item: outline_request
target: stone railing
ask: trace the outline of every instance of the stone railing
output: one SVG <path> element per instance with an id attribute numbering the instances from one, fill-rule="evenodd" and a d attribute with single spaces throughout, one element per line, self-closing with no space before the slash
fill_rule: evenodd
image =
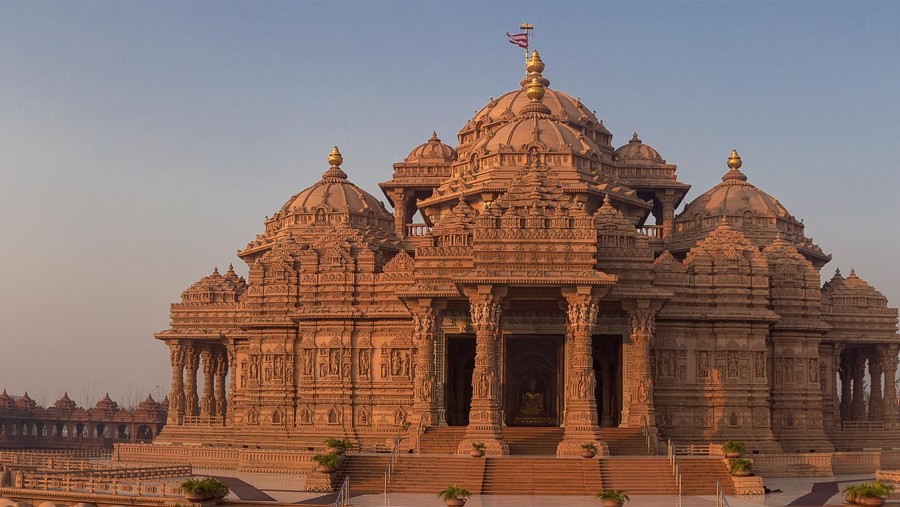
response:
<path id="1" fill-rule="evenodd" d="M 283 472 L 307 474 L 312 466 L 312 457 L 320 451 L 299 451 L 295 449 L 267 449 L 219 448 L 195 446 L 164 445 L 120 444 L 116 448 L 115 461 L 129 463 L 166 463 L 177 462 L 190 463 L 195 466 L 216 469 L 235 468 L 236 463 L 238 471 L 269 473 Z"/>
<path id="2" fill-rule="evenodd" d="M 140 480 L 185 477 L 192 476 L 192 467 L 188 465 L 148 466 L 127 466 L 117 465 L 113 467 L 103 467 L 80 469 L 47 470 L 28 473 L 33 474 L 41 474 L 47 477 L 68 478 L 78 478 L 85 479 L 90 478 L 99 479 Z"/>
<path id="3" fill-rule="evenodd" d="M 2 489 L 31 490 L 50 492 L 83 493 L 91 494 L 125 496 L 172 497 L 179 498 L 184 497 L 181 488 L 181 481 L 159 481 L 145 482 L 139 479 L 135 480 L 123 480 L 110 478 L 61 477 L 38 473 L 26 473 L 21 483 L 17 483 L 16 488 L 4 488 Z"/>
<path id="4" fill-rule="evenodd" d="M 876 471 L 875 476 L 876 480 L 881 481 L 896 483 L 900 483 L 900 470 L 882 470 L 880 469 Z"/>
<path id="5" fill-rule="evenodd" d="M 653 239 L 662 239 L 662 226 L 656 225 L 651 225 L 649 226 L 644 226 L 638 229 L 637 232 L 642 235 L 649 237 Z"/>
<path id="6" fill-rule="evenodd" d="M 225 417 L 221 416 L 185 416 L 183 419 L 183 425 L 200 426 L 221 426 L 225 425 Z"/>
<path id="7" fill-rule="evenodd" d="M 833 470 L 835 474 L 869 474 L 873 473 L 880 468 L 881 454 L 881 450 L 875 450 L 871 451 L 839 452 L 833 453 Z"/>
<path id="8" fill-rule="evenodd" d="M 678 455 L 703 456 L 721 456 L 721 445 L 713 444 L 686 444 L 682 445 L 672 445 L 675 454 Z"/>
<path id="9" fill-rule="evenodd" d="M 406 224 L 406 237 L 421 237 L 426 235 L 431 232 L 431 227 L 426 224 L 422 223 L 416 223 L 412 224 Z"/>
<path id="10" fill-rule="evenodd" d="M 833 476 L 835 472 L 832 466 L 832 455 L 828 453 L 800 453 L 796 454 L 752 455 L 754 472 L 765 477 L 828 477 Z"/>
<path id="11" fill-rule="evenodd" d="M 849 432 L 861 432 L 884 431 L 884 421 L 842 421 L 842 430 Z"/>

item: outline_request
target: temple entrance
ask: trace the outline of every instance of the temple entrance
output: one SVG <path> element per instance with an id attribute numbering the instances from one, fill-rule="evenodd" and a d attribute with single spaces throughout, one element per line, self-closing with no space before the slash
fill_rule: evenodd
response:
<path id="1" fill-rule="evenodd" d="M 469 422 L 469 414 L 473 392 L 472 387 L 472 378 L 475 364 L 476 346 L 476 340 L 474 336 L 447 336 L 447 377 L 445 397 L 446 407 L 446 418 L 448 426 L 467 426 Z"/>
<path id="2" fill-rule="evenodd" d="M 619 425 L 622 407 L 622 337 L 615 335 L 595 335 L 592 341 L 593 366 L 597 382 L 595 394 L 597 405 L 597 413 L 601 427 L 615 427 Z"/>
<path id="3" fill-rule="evenodd" d="M 512 335 L 505 338 L 505 377 L 503 402 L 506 424 L 510 426 L 559 426 L 563 400 L 562 370 L 560 366 L 562 362 L 564 337 L 558 336 L 520 336 Z"/>

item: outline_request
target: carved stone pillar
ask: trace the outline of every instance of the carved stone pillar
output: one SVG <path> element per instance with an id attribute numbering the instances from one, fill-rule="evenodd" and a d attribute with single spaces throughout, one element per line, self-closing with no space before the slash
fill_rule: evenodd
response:
<path id="1" fill-rule="evenodd" d="M 674 231 L 675 207 L 676 197 L 672 191 L 668 191 L 667 193 L 657 196 L 662 206 L 662 235 L 663 239 L 668 239 Z"/>
<path id="2" fill-rule="evenodd" d="M 413 342 L 417 349 L 415 371 L 413 413 L 426 427 L 438 423 L 436 396 L 435 354 L 435 344 L 438 331 L 438 312 L 430 307 L 423 308 L 415 308 L 413 318 L 414 323 Z"/>
<path id="3" fill-rule="evenodd" d="M 202 397 L 200 401 L 200 410 L 199 414 L 202 416 L 215 416 L 214 389 L 214 358 L 213 353 L 207 345 L 201 350 L 200 354 L 203 374 L 204 374 L 203 391 Z"/>
<path id="4" fill-rule="evenodd" d="M 868 416 L 868 421 L 882 421 L 884 415 L 883 408 L 882 381 L 881 377 L 884 369 L 880 351 L 875 350 L 871 353 L 869 361 L 870 388 L 870 392 Z"/>
<path id="5" fill-rule="evenodd" d="M 228 371 L 228 364 L 227 355 L 224 350 L 217 350 L 214 357 L 214 367 L 215 381 L 214 396 L 215 414 L 224 420 L 227 408 L 226 389 L 226 379 Z"/>
<path id="6" fill-rule="evenodd" d="M 642 301 L 638 301 L 625 307 L 629 320 L 629 332 L 632 376 L 629 383 L 629 391 L 624 393 L 625 398 L 629 398 L 628 418 L 624 421 L 626 427 L 639 428 L 645 423 L 655 435 L 655 412 L 653 400 L 653 382 L 650 366 L 650 345 L 655 327 L 655 315 L 659 307 L 648 304 L 641 305 Z"/>
<path id="7" fill-rule="evenodd" d="M 886 429 L 896 429 L 900 420 L 898 417 L 898 404 L 896 386 L 896 377 L 898 365 L 898 350 L 896 346 L 883 346 L 880 351 L 885 375 L 883 410 L 883 417 Z"/>
<path id="8" fill-rule="evenodd" d="M 406 226 L 408 222 L 408 211 L 407 196 L 403 189 L 398 189 L 393 192 L 394 209 L 395 233 L 401 240 L 406 238 Z"/>
<path id="9" fill-rule="evenodd" d="M 567 362 L 565 385 L 565 401 L 564 436 L 557 449 L 557 456 L 573 456 L 581 453 L 581 445 L 589 442 L 600 445 L 600 432 L 595 395 L 596 389 L 596 378 L 593 368 L 592 339 L 598 308 L 597 300 L 591 296 L 589 287 L 585 293 L 565 293 L 568 305 L 567 309 L 566 340 L 571 342 L 570 355 Z"/>
<path id="10" fill-rule="evenodd" d="M 854 376 L 855 361 L 852 350 L 844 350 L 840 357 L 840 366 L 838 370 L 841 382 L 840 414 L 839 414 L 841 422 L 852 420 L 852 384 Z"/>
<path id="11" fill-rule="evenodd" d="M 226 342 L 227 364 L 226 369 L 231 372 L 227 396 L 227 404 L 225 412 L 228 416 L 228 421 L 234 423 L 235 392 L 237 384 L 237 378 L 238 374 L 237 367 L 237 356 L 236 345 L 233 340 L 229 340 Z"/>
<path id="12" fill-rule="evenodd" d="M 199 409 L 199 400 L 197 392 L 197 371 L 199 367 L 200 354 L 194 344 L 188 344 L 184 351 L 184 364 L 186 369 L 186 373 L 184 387 L 184 415 L 189 416 L 194 416 L 198 415 Z"/>
<path id="13" fill-rule="evenodd" d="M 458 450 L 461 455 L 471 452 L 471 443 L 480 442 L 485 444 L 487 454 L 504 455 L 509 454 L 509 449 L 501 434 L 502 416 L 500 398 L 500 377 L 498 352 L 500 339 L 501 301 L 506 292 L 504 288 L 498 288 L 479 286 L 466 291 L 470 301 L 470 309 L 472 324 L 476 334 L 476 352 L 472 383 L 472 397 L 468 427 Z"/>
<path id="14" fill-rule="evenodd" d="M 851 404 L 851 419 L 855 421 L 861 421 L 866 420 L 866 409 L 865 398 L 864 379 L 866 368 L 866 362 L 867 358 L 865 352 L 858 349 L 854 357 L 853 380 L 853 396 Z"/>
<path id="15" fill-rule="evenodd" d="M 176 341 L 169 341 L 168 345 L 170 349 L 170 361 L 172 369 L 172 376 L 167 417 L 167 424 L 178 425 L 183 424 L 184 411 L 184 382 L 183 378 L 184 360 L 183 347 Z"/>

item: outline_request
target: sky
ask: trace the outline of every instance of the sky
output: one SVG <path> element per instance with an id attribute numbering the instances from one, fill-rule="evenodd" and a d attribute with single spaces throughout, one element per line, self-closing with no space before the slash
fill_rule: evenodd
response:
<path id="1" fill-rule="evenodd" d="M 852 268 L 897 304 L 900 300 L 900 276 L 897 269 L 900 163 L 900 3 L 896 2 L 420 2 L 0 2 L 0 327 L 0 388 L 50 404 L 66 390 L 79 404 L 94 403 L 106 392 L 125 405 L 149 394 L 164 396 L 170 381 L 167 348 L 152 336 L 168 326 L 168 308 L 192 282 L 232 262 L 242 275 L 247 270 L 234 253 L 263 230 L 263 222 L 293 194 L 319 180 L 332 145 L 339 145 L 350 180 L 382 199 L 377 183 L 391 178 L 392 166 L 434 131 L 453 146 L 456 132 L 489 100 L 517 87 L 524 73 L 523 52 L 504 37 L 525 21 L 535 25 L 531 46 L 540 51 L 552 87 L 581 98 L 614 134 L 614 146 L 625 144 L 633 131 L 678 167 L 679 179 L 693 186 L 686 203 L 718 182 L 732 147 L 740 152 L 749 181 L 778 198 L 833 259 L 823 270 L 823 282 L 839 267 L 846 274 Z"/>

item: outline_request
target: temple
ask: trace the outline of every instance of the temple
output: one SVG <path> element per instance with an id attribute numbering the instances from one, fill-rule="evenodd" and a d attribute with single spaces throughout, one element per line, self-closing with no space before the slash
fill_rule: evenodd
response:
<path id="1" fill-rule="evenodd" d="M 484 442 L 489 456 L 513 453 L 503 432 L 512 427 L 556 427 L 555 454 L 576 456 L 586 442 L 603 447 L 605 428 L 637 428 L 654 438 L 701 444 L 735 439 L 762 453 L 824 452 L 878 447 L 900 441 L 897 395 L 898 313 L 878 291 L 852 271 L 821 284 L 821 269 L 831 260 L 779 200 L 750 183 L 755 167 L 745 167 L 736 150 L 724 161 L 722 182 L 686 203 L 689 185 L 677 180 L 676 168 L 636 135 L 616 149 L 609 129 L 580 100 L 551 88 L 536 50 L 518 87 L 485 104 L 459 131 L 455 148 L 433 135 L 393 166 L 393 177 L 380 185 L 394 211 L 349 180 L 365 161 L 347 162 L 334 147 L 320 180 L 288 199 L 265 223 L 263 232 L 237 253 L 249 269 L 248 278 L 217 270 L 193 284 L 171 308 L 171 328 L 155 335 L 170 352 L 172 378 L 166 426 L 150 448 L 192 443 L 215 447 L 312 448 L 326 437 L 347 438 L 367 450 L 398 436 L 419 434 L 457 426 L 456 450 L 468 453 L 473 442 Z"/>

